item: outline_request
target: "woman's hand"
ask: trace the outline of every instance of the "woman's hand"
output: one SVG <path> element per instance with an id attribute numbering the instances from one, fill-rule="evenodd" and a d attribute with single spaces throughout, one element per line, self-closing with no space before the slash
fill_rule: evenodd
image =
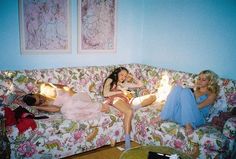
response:
<path id="1" fill-rule="evenodd" d="M 130 99 L 134 98 L 133 97 L 133 93 L 129 91 L 125 91 L 123 92 L 126 97 Z"/>
<path id="2" fill-rule="evenodd" d="M 132 74 L 130 73 L 129 73 L 126 78 L 127 83 L 128 82 L 132 82 L 134 78 Z"/>

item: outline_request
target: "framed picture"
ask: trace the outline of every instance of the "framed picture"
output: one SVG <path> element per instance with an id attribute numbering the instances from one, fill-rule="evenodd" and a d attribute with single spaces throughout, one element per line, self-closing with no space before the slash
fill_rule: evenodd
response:
<path id="1" fill-rule="evenodd" d="M 116 0 L 78 0 L 78 19 L 78 52 L 85 53 L 98 52 L 102 53 L 103 52 L 115 52 L 116 50 L 116 19 L 117 5 Z"/>
<path id="2" fill-rule="evenodd" d="M 71 11 L 70 4 L 70 0 L 19 0 L 19 8 L 20 30 L 20 34 L 21 54 L 39 54 L 60 53 L 71 53 L 71 24 L 70 15 Z"/>

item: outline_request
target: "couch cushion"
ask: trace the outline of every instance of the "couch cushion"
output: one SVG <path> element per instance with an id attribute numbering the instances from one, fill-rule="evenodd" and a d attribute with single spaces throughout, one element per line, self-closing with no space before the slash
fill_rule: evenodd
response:
<path id="1" fill-rule="evenodd" d="M 11 144 L 11 150 L 17 154 L 18 158 L 22 157 L 39 158 L 62 158 L 71 155 L 94 149 L 102 146 L 110 144 L 110 140 L 112 139 L 118 142 L 123 141 L 123 123 L 121 118 L 117 118 L 114 114 L 104 114 L 100 119 L 96 119 L 87 121 L 81 121 L 75 122 L 70 120 L 64 119 L 61 113 L 46 113 L 40 115 L 47 115 L 50 117 L 47 119 L 39 120 L 35 120 L 37 124 L 37 128 L 34 130 L 29 129 L 22 134 L 18 136 L 18 130 L 15 126 L 11 126 L 7 127 L 7 135 Z"/>
<path id="2" fill-rule="evenodd" d="M 122 119 L 115 115 L 113 111 L 109 112 L 111 113 L 104 113 L 100 118 L 92 119 L 94 120 L 74 121 L 66 119 L 65 119 L 61 113 L 44 113 L 40 112 L 36 115 L 39 116 L 45 115 L 49 117 L 48 119 L 44 119 L 36 120 L 35 121 L 37 124 L 37 129 L 34 131 L 38 131 L 43 132 L 43 136 L 51 136 L 61 134 L 69 133 L 74 131 L 78 129 L 79 130 L 84 130 L 88 129 L 92 127 L 112 127 L 115 122 L 122 122 Z M 8 131 L 8 136 L 10 137 L 10 141 L 12 142 L 16 142 L 18 140 L 16 140 L 19 134 L 17 133 L 19 132 L 15 126 L 11 127 L 7 127 L 10 131 Z M 29 130 L 23 133 L 27 140 L 27 136 L 30 136 L 29 133 L 32 133 L 30 128 Z M 10 129 L 14 129 L 14 131 L 11 131 Z"/>
<path id="3" fill-rule="evenodd" d="M 203 126 L 199 128 L 194 130 L 193 134 L 189 136 L 192 142 L 196 143 L 202 146 L 206 149 L 211 150 L 215 150 L 220 151 L 225 150 L 228 141 L 226 137 L 222 134 L 221 130 L 219 130 L 211 126 Z M 162 132 L 167 134 L 177 136 L 178 134 L 182 134 L 184 136 L 188 136 L 185 134 L 184 127 L 180 127 L 179 125 L 173 122 L 164 121 L 160 126 Z"/>
<path id="4" fill-rule="evenodd" d="M 231 117 L 233 118 L 228 119 L 225 124 L 223 130 L 224 135 L 231 139 L 236 139 L 236 117 Z"/>
<path id="5" fill-rule="evenodd" d="M 150 107 L 143 108 L 139 110 L 136 112 L 134 117 L 136 121 L 134 125 L 133 123 L 133 128 L 134 128 L 136 132 L 135 136 L 146 138 L 145 136 L 148 135 L 150 139 L 153 138 L 153 133 L 149 134 L 147 133 L 152 132 L 157 132 L 162 134 L 158 136 L 160 137 L 162 142 L 170 142 L 170 139 L 164 139 L 169 136 L 173 136 L 173 138 L 184 140 L 188 140 L 184 130 L 184 127 L 180 127 L 177 123 L 167 121 L 159 122 L 158 123 L 157 116 L 161 112 L 157 111 L 157 106 L 151 106 L 153 107 L 148 106 Z M 225 138 L 221 131 L 211 126 L 204 126 L 195 130 L 193 134 L 188 137 L 192 140 L 191 141 L 200 145 L 207 149 L 216 150 L 224 150 L 228 140 Z M 148 125 L 148 130 L 146 129 L 145 125 Z M 143 128 L 142 130 L 142 126 L 143 124 Z M 209 147 L 207 146 L 212 145 Z"/>
<path id="6" fill-rule="evenodd" d="M 204 147 L 204 149 L 212 150 L 223 151 L 227 148 L 228 141 L 226 137 L 224 136 L 220 130 L 215 128 L 212 126 L 204 126 L 199 128 L 194 131 L 191 137 L 192 142 L 197 143 L 202 146 Z"/>
<path id="7" fill-rule="evenodd" d="M 212 118 L 216 116 L 219 116 L 221 112 L 226 112 L 227 110 L 227 103 L 225 94 L 223 86 L 220 83 L 221 87 L 221 88 L 218 96 L 216 101 L 212 107 L 210 108 L 208 118 L 207 116 L 207 121 L 210 122 L 211 122 Z"/>

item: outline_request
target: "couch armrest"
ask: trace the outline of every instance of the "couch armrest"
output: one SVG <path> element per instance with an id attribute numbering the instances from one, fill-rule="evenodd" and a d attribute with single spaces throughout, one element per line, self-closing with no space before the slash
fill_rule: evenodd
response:
<path id="1" fill-rule="evenodd" d="M 0 107 L 0 156 L 5 156 L 2 158 L 10 158 L 11 149 L 10 148 L 10 143 L 6 133 L 6 130 L 5 121 L 3 109 L 2 108 L 4 107 Z"/>
<path id="2" fill-rule="evenodd" d="M 0 117 L 4 117 L 5 116 L 5 112 L 3 108 L 5 107 L 1 106 L 0 107 Z"/>
<path id="3" fill-rule="evenodd" d="M 223 134 L 228 138 L 231 140 L 232 140 L 236 139 L 236 117 L 231 117 L 233 118 L 229 118 L 225 123 L 223 129 Z"/>

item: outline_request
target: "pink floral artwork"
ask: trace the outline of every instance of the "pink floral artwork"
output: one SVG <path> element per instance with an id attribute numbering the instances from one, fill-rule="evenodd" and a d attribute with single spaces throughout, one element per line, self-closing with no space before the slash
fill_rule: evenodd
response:
<path id="1" fill-rule="evenodd" d="M 78 37 L 79 45 L 79 52 L 92 52 L 96 51 L 101 52 L 114 52 L 116 48 L 115 46 L 116 44 L 116 0 L 82 0 L 79 4 L 79 21 L 78 19 L 79 25 Z"/>
<path id="2" fill-rule="evenodd" d="M 20 16 L 20 24 L 21 46 L 21 53 L 47 53 L 52 52 L 56 53 L 63 52 L 70 52 L 70 0 L 46 0 L 48 1 L 43 0 L 19 0 Z"/>

